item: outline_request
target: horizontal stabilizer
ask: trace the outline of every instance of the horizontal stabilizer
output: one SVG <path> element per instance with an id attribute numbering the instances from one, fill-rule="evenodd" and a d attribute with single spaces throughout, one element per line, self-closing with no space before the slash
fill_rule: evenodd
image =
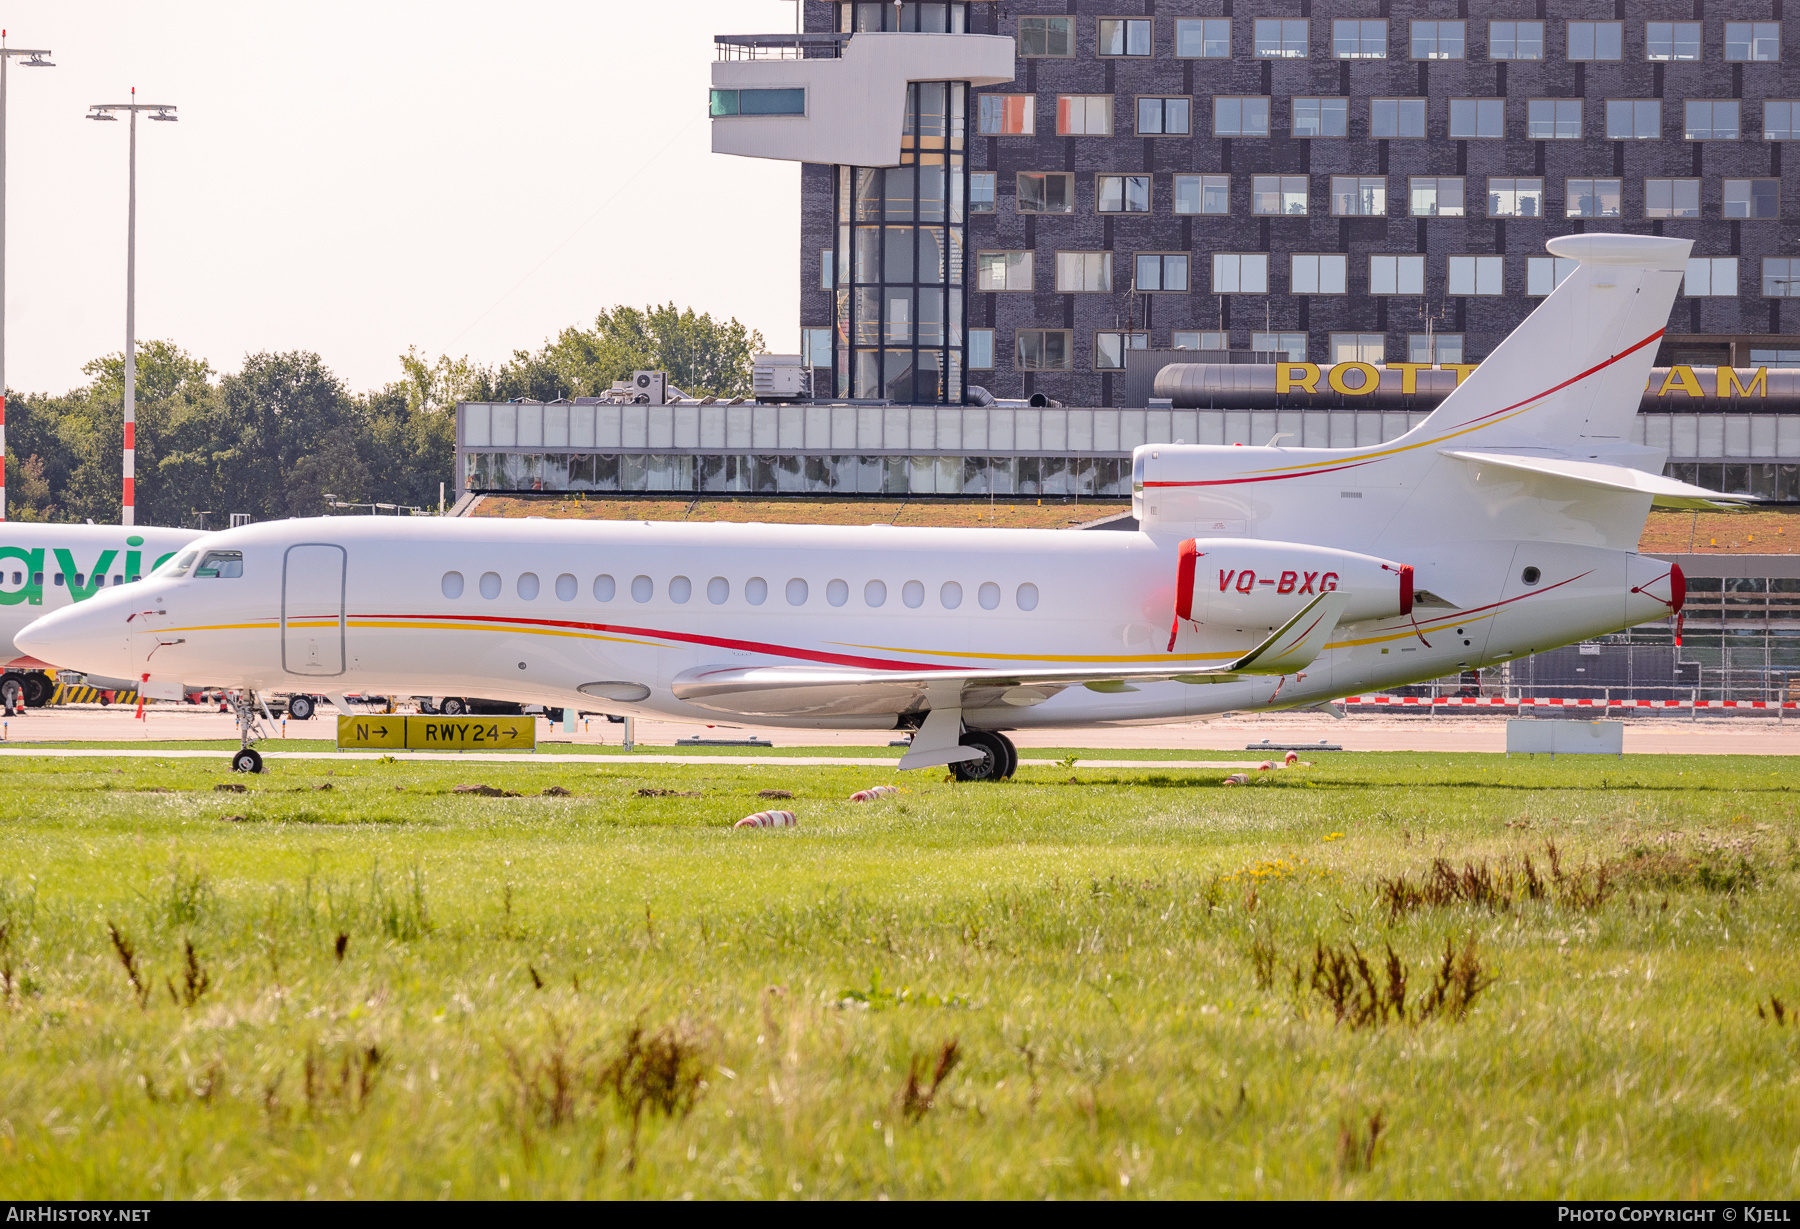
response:
<path id="1" fill-rule="evenodd" d="M 1259 646 L 1230 664 L 1228 671 L 1244 674 L 1277 675 L 1294 673 L 1305 668 L 1316 659 L 1347 608 L 1353 595 L 1344 590 L 1331 590 L 1316 597 L 1298 614 Z"/>
<path id="2" fill-rule="evenodd" d="M 1618 465 L 1561 457 L 1455 450 L 1443 450 L 1442 455 L 1474 464 L 1503 468 L 1590 487 L 1652 496 L 1652 506 L 1670 508 L 1708 508 L 1756 501 L 1755 497 L 1714 492 L 1670 478 Z"/>

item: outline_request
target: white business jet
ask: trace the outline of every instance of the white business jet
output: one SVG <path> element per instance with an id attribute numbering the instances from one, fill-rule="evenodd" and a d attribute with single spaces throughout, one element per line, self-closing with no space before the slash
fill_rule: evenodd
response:
<path id="1" fill-rule="evenodd" d="M 16 635 L 45 613 L 84 602 L 118 586 L 137 581 L 174 556 L 181 547 L 201 536 L 200 531 L 148 527 L 8 521 L 0 524 L 0 696 L 8 709 L 40 705 L 50 696 L 52 684 L 44 672 L 48 664 L 16 648 Z M 89 683 L 111 691 L 135 686 L 137 678 L 91 677 Z"/>
<path id="2" fill-rule="evenodd" d="M 1009 776 L 1018 759 L 1005 730 L 1184 720 L 1223 712 L 1304 706 L 1524 656 L 1679 612 L 1685 593 L 1680 569 L 1635 552 L 1651 504 L 1703 505 L 1723 497 L 1660 476 L 1664 453 L 1629 442 L 1632 419 L 1684 270 L 1688 240 L 1590 233 L 1551 240 L 1549 250 L 1579 266 L 1421 425 L 1387 445 L 1344 449 L 1146 445 L 1133 454 L 1137 533 L 516 520 L 333 518 L 259 524 L 206 536 L 140 584 L 47 615 L 19 638 L 32 655 L 89 672 L 237 688 L 245 743 L 234 764 L 258 770 L 250 699 L 259 689 L 468 694 L 697 722 L 913 731 L 902 768 L 949 764 L 962 779 Z"/>

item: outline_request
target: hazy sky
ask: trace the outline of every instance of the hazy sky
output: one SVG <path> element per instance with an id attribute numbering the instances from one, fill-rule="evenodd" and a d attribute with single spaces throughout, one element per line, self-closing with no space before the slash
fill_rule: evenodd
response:
<path id="1" fill-rule="evenodd" d="M 137 337 L 169 339 L 227 371 L 253 350 L 313 350 L 357 392 L 395 380 L 407 346 L 494 363 L 614 304 L 672 300 L 759 327 L 774 351 L 797 350 L 798 165 L 711 154 L 705 109 L 714 34 L 792 30 L 793 0 L 515 0 L 502 4 L 441 0 L 322 0 L 280 5 L 242 0 L 13 0 L 0 6 L 9 46 L 51 48 L 57 68 L 11 71 L 8 101 L 6 384 L 16 391 L 62 391 L 82 383 L 82 362 L 123 348 L 128 126 L 85 121 L 87 105 L 139 99 L 178 106 L 178 124 L 139 123 Z"/>

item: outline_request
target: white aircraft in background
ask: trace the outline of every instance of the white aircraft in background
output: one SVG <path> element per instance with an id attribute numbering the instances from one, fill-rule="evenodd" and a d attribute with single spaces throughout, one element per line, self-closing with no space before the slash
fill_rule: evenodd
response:
<path id="1" fill-rule="evenodd" d="M 48 664 L 15 647 L 17 634 L 45 613 L 84 602 L 118 586 L 137 581 L 174 556 L 181 547 L 203 535 L 199 531 L 130 526 L 7 521 L 0 524 L 0 695 L 8 709 L 41 705 L 51 694 L 52 683 L 44 672 Z M 110 691 L 137 686 L 137 678 L 91 677 L 90 684 Z"/>
<path id="2" fill-rule="evenodd" d="M 1551 240 L 1549 250 L 1580 265 L 1422 424 L 1386 445 L 1344 449 L 1146 445 L 1133 454 L 1137 533 L 514 520 L 335 518 L 266 523 L 208 535 L 146 581 L 47 615 L 18 638 L 31 655 L 93 673 L 239 689 L 245 745 L 233 763 L 256 770 L 249 696 L 261 689 L 475 695 L 717 724 L 914 730 L 902 767 L 950 764 L 963 779 L 1010 776 L 1018 759 L 1005 730 L 1182 720 L 1234 710 L 1299 707 L 1505 661 L 1679 612 L 1686 588 L 1679 568 L 1635 553 L 1652 502 L 1694 506 L 1724 497 L 1660 476 L 1664 453 L 1630 443 L 1629 429 L 1685 267 L 1688 240 L 1590 233 Z"/>

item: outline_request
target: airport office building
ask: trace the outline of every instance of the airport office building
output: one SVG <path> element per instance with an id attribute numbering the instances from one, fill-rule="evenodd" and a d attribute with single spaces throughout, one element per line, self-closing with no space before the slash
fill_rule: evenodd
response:
<path id="1" fill-rule="evenodd" d="M 1671 449 L 1671 472 L 1711 486 L 1800 499 L 1800 369 L 1800 179 L 1783 169 L 1800 147 L 1800 23 L 1783 23 L 1780 0 L 1580 3 L 1356 0 L 978 0 L 803 3 L 803 34 L 719 35 L 709 104 L 716 152 L 795 161 L 802 182 L 800 334 L 810 396 L 774 402 L 461 406 L 458 469 L 468 490 L 1127 497 L 1130 449 L 1145 442 L 1359 444 L 1388 440 L 1420 420 L 1460 370 L 1480 361 L 1566 273 L 1543 241 L 1590 228 L 1692 237 L 1694 254 L 1637 433 Z M 1332 395 L 1269 397 L 1242 392 L 1245 382 L 1271 384 L 1276 358 L 1318 365 L 1428 363 L 1419 397 Z M 1170 361 L 1247 364 L 1197 397 L 1159 399 L 1142 373 Z M 1739 369 L 1722 397 L 1714 366 Z"/>

